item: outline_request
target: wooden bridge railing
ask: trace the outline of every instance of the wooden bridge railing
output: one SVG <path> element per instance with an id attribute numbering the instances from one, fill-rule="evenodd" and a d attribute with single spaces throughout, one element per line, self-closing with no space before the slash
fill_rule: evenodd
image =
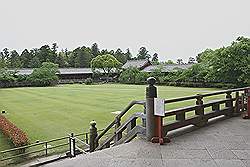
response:
<path id="1" fill-rule="evenodd" d="M 165 111 L 165 116 L 161 117 L 162 127 L 160 127 L 162 132 L 162 137 L 166 136 L 169 131 L 184 127 L 190 125 L 194 125 L 200 127 L 206 125 L 209 119 L 224 115 L 229 117 L 238 115 L 245 110 L 247 110 L 247 104 L 246 100 L 247 92 L 250 91 L 250 87 L 246 87 L 244 88 L 232 89 L 203 94 L 199 94 L 191 96 L 169 99 L 164 100 L 165 105 L 168 106 L 173 103 L 180 102 L 195 101 L 195 104 L 188 106 Z M 158 128 L 156 124 L 157 120 L 157 116 L 154 115 L 154 104 L 153 99 L 157 97 L 157 88 L 154 86 L 155 80 L 154 78 L 150 78 L 149 83 L 149 87 L 146 89 L 149 90 L 146 102 L 147 110 L 146 109 L 147 115 L 147 125 L 146 127 L 147 139 L 150 140 L 158 135 Z M 212 100 L 207 100 L 204 98 L 212 98 L 217 95 L 221 95 L 220 99 Z M 174 120 L 169 121 L 170 116 Z M 222 95 L 225 95 L 223 99 Z M 190 113 L 188 117 L 187 116 L 188 113 Z"/>
<path id="2" fill-rule="evenodd" d="M 94 142 L 90 144 L 90 152 L 97 150 L 101 150 L 101 149 L 110 147 L 111 145 L 115 145 L 128 142 L 134 138 L 137 134 L 138 133 L 144 133 L 145 129 L 145 112 L 137 113 L 134 114 L 130 117 L 123 123 L 121 123 L 121 121 L 123 117 L 133 106 L 138 105 L 143 105 L 145 109 L 145 101 L 133 101 L 129 103 L 129 104 L 121 113 L 117 115 L 113 121 L 98 135 L 94 136 Z M 100 141 L 110 130 L 114 130 L 113 134 L 112 134 L 109 138 L 105 139 L 101 144 Z M 138 125 L 137 124 L 137 120 L 139 117 L 142 121 L 142 126 Z M 124 136 L 124 139 L 123 137 L 123 133 L 127 128 L 127 136 Z M 95 128 L 95 124 L 93 124 L 93 129 Z"/>

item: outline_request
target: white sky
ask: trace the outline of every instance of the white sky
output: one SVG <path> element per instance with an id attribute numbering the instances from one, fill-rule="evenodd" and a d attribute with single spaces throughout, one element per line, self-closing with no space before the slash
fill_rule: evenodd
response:
<path id="1" fill-rule="evenodd" d="M 100 49 L 104 48 L 111 49 L 119 47 L 125 51 L 126 48 L 130 48 L 133 54 L 136 54 L 140 46 L 146 46 L 151 54 L 158 52 L 160 60 L 183 58 L 185 61 L 191 56 L 195 57 L 199 53 L 207 48 L 216 48 L 228 45 L 239 36 L 250 37 L 250 0 L 87 0 L 0 0 L 0 51 L 5 47 L 12 49 L 16 49 L 19 53 L 25 48 L 29 49 L 56 42 L 60 48 L 67 48 L 71 50 L 79 46 L 89 46 L 96 41 Z"/>

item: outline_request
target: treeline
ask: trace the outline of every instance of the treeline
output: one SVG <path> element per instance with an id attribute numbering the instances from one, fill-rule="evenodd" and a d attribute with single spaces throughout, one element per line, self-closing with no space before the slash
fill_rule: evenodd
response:
<path id="1" fill-rule="evenodd" d="M 99 55 L 103 55 L 108 54 L 113 55 L 117 60 L 123 64 L 128 60 L 135 59 L 149 59 L 156 63 L 158 62 L 158 54 L 156 53 L 151 56 L 146 48 L 147 47 L 141 47 L 138 52 L 137 56 L 133 56 L 128 48 L 124 53 L 120 48 L 116 50 L 99 49 L 97 44 L 95 43 L 90 47 L 83 46 L 75 49 L 71 51 L 64 49 L 58 52 L 58 47 L 56 43 L 53 43 L 51 47 L 49 45 L 45 45 L 39 48 L 34 48 L 30 50 L 24 49 L 20 54 L 15 50 L 10 51 L 8 48 L 4 48 L 0 53 L 0 67 L 15 68 L 36 68 L 41 66 L 43 62 L 50 62 L 56 64 L 58 64 L 59 68 L 67 68 L 71 67 L 78 68 L 86 68 L 90 67 L 91 60 Z"/>
<path id="2" fill-rule="evenodd" d="M 206 49 L 203 53 L 198 54 L 197 59 L 198 63 L 191 66 L 189 69 L 183 70 L 180 69 L 172 72 L 164 73 L 162 67 L 160 66 L 151 73 L 150 74 L 139 70 L 135 68 L 130 68 L 122 72 L 119 79 L 123 83 L 130 83 L 134 84 L 145 83 L 147 77 L 152 76 L 157 79 L 158 83 L 173 86 L 203 87 L 224 87 L 228 88 L 246 86 L 250 85 L 250 38 L 239 37 L 229 46 L 213 50 L 211 49 Z"/>

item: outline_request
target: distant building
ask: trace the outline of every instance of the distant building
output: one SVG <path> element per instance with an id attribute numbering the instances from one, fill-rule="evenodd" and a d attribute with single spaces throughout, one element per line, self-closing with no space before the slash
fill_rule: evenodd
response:
<path id="1" fill-rule="evenodd" d="M 59 73 L 57 74 L 60 80 L 77 79 L 84 79 L 92 77 L 93 73 L 93 72 L 91 68 L 59 68 Z M 33 71 L 33 69 L 18 69 L 17 72 L 17 74 L 24 75 L 30 75 Z M 103 74 L 104 72 L 102 70 L 98 70 L 98 73 Z"/>
<path id="2" fill-rule="evenodd" d="M 121 67 L 124 69 L 126 69 L 130 67 L 134 67 L 139 69 L 141 71 L 147 72 L 149 73 L 154 71 L 155 69 L 160 68 L 161 68 L 161 71 L 165 73 L 179 70 L 180 69 L 186 69 L 192 66 L 192 64 L 179 64 L 181 65 L 176 64 L 162 65 L 152 65 L 150 61 L 146 59 L 144 60 L 129 60 Z M 93 72 L 91 68 L 59 68 L 59 73 L 57 74 L 59 78 L 61 81 L 72 80 L 82 80 L 88 78 L 92 78 L 94 73 Z M 18 69 L 17 72 L 17 74 L 24 75 L 30 75 L 33 71 L 33 69 Z M 103 70 L 98 69 L 97 72 L 99 74 L 98 77 L 99 79 L 103 77 L 104 73 Z M 117 71 L 116 73 L 115 69 L 111 75 L 111 77 L 117 77 Z"/>
<path id="3" fill-rule="evenodd" d="M 166 73 L 176 71 L 183 69 L 187 69 L 191 67 L 193 65 L 191 64 L 169 64 L 165 65 L 154 65 L 148 66 L 141 71 L 147 72 L 149 73 L 154 71 L 156 69 L 161 69 L 162 72 Z"/>
<path id="4" fill-rule="evenodd" d="M 142 70 L 149 66 L 153 65 L 152 64 L 148 59 L 145 59 L 141 60 L 129 60 L 121 67 L 124 69 L 126 69 L 130 67 L 134 67 L 140 69 L 138 70 Z"/>

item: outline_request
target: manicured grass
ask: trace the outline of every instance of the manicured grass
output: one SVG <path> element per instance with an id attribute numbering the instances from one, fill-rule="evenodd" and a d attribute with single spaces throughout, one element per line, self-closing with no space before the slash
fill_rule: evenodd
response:
<path id="1" fill-rule="evenodd" d="M 97 128 L 103 128 L 116 116 L 111 112 L 119 111 L 125 108 L 128 103 L 132 100 L 141 100 L 145 99 L 145 89 L 146 85 L 133 85 L 111 84 L 105 84 L 103 85 L 60 85 L 56 87 L 46 87 L 16 88 L 0 89 L 0 110 L 6 110 L 7 112 L 5 116 L 28 134 L 31 143 L 37 140 L 41 141 L 58 137 L 64 136 L 72 132 L 77 133 L 88 131 L 90 120 L 97 120 Z M 192 95 L 199 93 L 204 93 L 216 90 L 215 89 L 201 88 L 184 88 L 176 87 L 158 86 L 158 91 L 159 97 L 166 98 L 171 98 Z M 8 148 L 8 143 L 0 134 L 0 150 Z M 194 101 L 189 101 L 182 104 L 177 103 L 166 107 L 169 109 L 179 106 L 194 104 Z M 143 111 L 141 107 L 136 107 L 130 112 Z"/>

